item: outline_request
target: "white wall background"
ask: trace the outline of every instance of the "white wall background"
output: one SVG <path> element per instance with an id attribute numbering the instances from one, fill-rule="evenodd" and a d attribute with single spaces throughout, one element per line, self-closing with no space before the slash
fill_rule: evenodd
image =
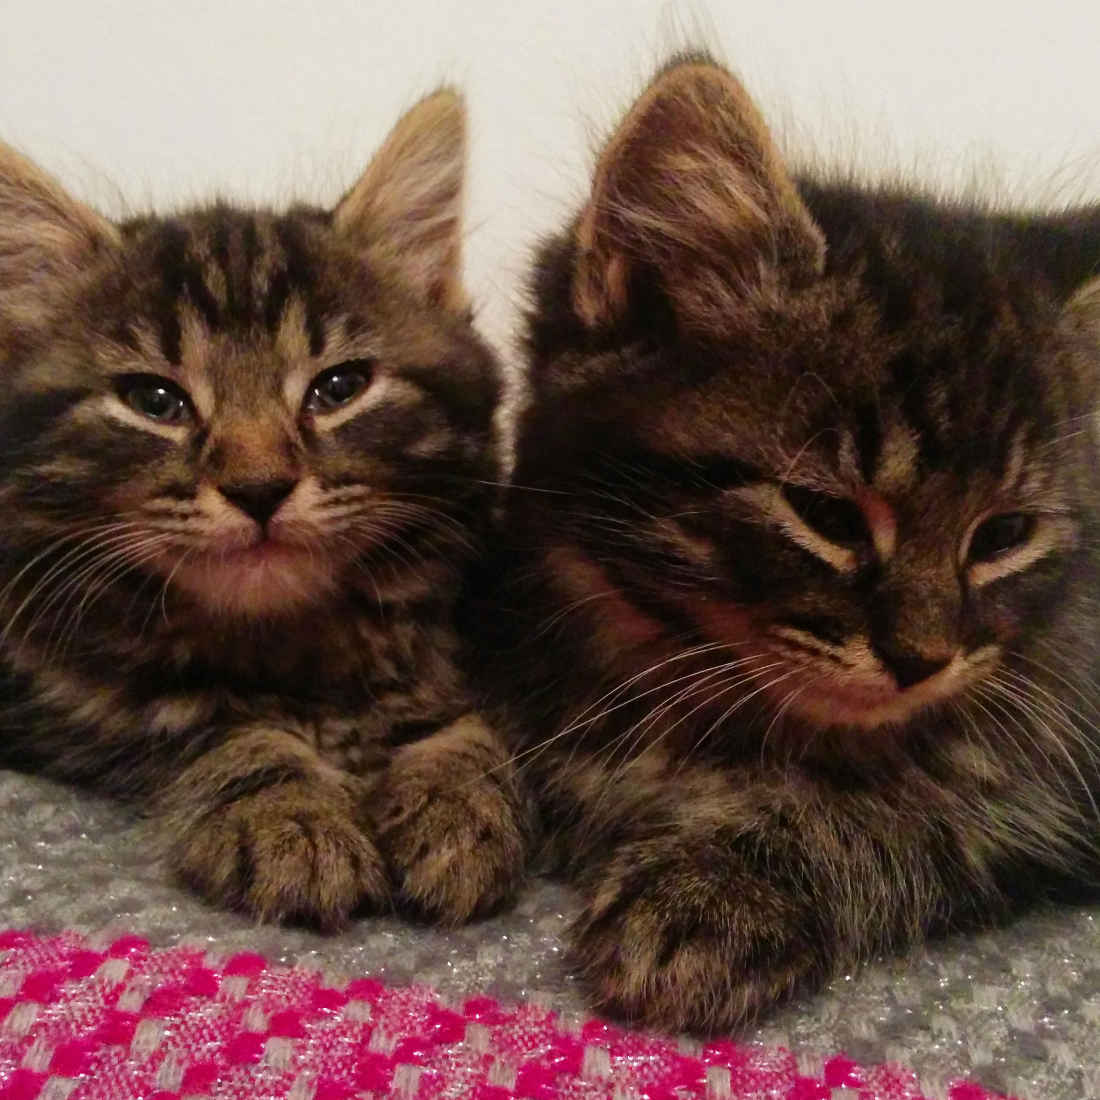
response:
<path id="1" fill-rule="evenodd" d="M 556 0 L 84 0 L 5 0 L 0 7 L 0 135 L 27 151 L 78 193 L 112 212 L 173 204 L 218 193 L 254 201 L 331 200 L 353 179 L 400 110 L 443 79 L 464 85 L 471 105 L 473 147 L 468 273 L 488 333 L 506 341 L 529 244 L 564 218 L 583 193 L 593 140 L 615 119 L 655 64 L 684 41 L 705 41 L 738 68 L 791 146 L 936 183 L 968 184 L 1041 202 L 1100 198 L 1100 8 L 1096 0 L 714 0 Z"/>

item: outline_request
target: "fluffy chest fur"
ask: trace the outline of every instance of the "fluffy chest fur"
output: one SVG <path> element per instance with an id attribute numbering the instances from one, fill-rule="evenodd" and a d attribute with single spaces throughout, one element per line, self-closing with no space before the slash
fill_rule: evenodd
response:
<path id="1" fill-rule="evenodd" d="M 457 641 L 450 622 L 450 601 L 437 593 L 453 593 L 457 580 L 449 568 L 418 601 L 381 603 L 369 588 L 346 590 L 340 602 L 317 614 L 257 623 L 214 622 L 172 604 L 130 613 L 131 632 L 118 630 L 125 603 L 108 600 L 80 622 L 76 637 L 59 642 L 57 628 L 37 630 L 8 651 L 8 667 L 22 701 L 8 709 L 8 736 L 22 762 L 64 776 L 98 777 L 128 795 L 154 790 L 178 769 L 180 756 L 197 756 L 229 725 L 248 721 L 293 731 L 332 765 L 358 775 L 380 768 L 395 745 L 442 726 L 469 708 L 468 694 L 455 665 Z M 136 729 L 160 751 L 134 753 Z"/>

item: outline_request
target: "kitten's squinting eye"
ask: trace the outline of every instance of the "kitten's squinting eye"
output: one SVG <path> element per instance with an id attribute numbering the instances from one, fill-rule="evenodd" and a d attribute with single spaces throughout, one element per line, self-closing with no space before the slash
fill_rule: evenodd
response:
<path id="1" fill-rule="evenodd" d="M 1035 527 L 1035 518 L 1022 512 L 998 514 L 987 519 L 979 525 L 972 535 L 968 552 L 968 561 L 973 562 L 984 562 L 989 561 L 1027 542 Z"/>
<path id="2" fill-rule="evenodd" d="M 192 414 L 191 404 L 185 392 L 172 381 L 155 375 L 129 375 L 121 378 L 118 383 L 118 392 L 123 401 L 135 411 L 153 421 L 165 424 L 178 424 L 190 419 Z"/>
<path id="3" fill-rule="evenodd" d="M 826 494 L 786 483 L 782 488 L 784 498 L 800 519 L 820 535 L 831 542 L 843 546 L 851 546 L 869 542 L 871 537 L 861 509 L 851 500 Z"/>
<path id="4" fill-rule="evenodd" d="M 323 372 L 314 379 L 307 393 L 304 408 L 308 411 L 321 413 L 339 408 L 348 403 L 368 386 L 372 375 L 372 363 L 368 360 L 354 360 L 339 365 Z"/>

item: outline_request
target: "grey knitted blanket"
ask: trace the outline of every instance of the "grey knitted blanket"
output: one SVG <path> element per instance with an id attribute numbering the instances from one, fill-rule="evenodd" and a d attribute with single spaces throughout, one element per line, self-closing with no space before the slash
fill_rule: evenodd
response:
<path id="1" fill-rule="evenodd" d="M 533 881 L 514 911 L 453 932 L 416 927 L 391 919 L 364 921 L 340 936 L 324 937 L 300 930 L 256 926 L 240 917 L 210 909 L 174 885 L 151 849 L 142 825 L 117 806 L 38 779 L 0 771 L 0 927 L 52 931 L 132 930 L 162 947 L 184 942 L 227 952 L 248 949 L 278 961 L 354 977 L 370 974 L 392 983 L 424 983 L 450 994 L 486 993 L 508 1002 L 533 999 L 567 1013 L 582 1012 L 583 1000 L 562 958 L 562 933 L 576 905 L 567 888 Z M 899 1062 L 917 1071 L 925 1095 L 944 1096 L 946 1083 L 960 1075 L 1024 1100 L 1077 1100 L 1100 1097 L 1100 910 L 1076 909 L 1036 913 L 1004 929 L 930 945 L 903 959 L 886 960 L 833 983 L 824 993 L 793 1005 L 740 1040 L 789 1047 L 810 1068 L 840 1050 L 860 1063 Z"/>

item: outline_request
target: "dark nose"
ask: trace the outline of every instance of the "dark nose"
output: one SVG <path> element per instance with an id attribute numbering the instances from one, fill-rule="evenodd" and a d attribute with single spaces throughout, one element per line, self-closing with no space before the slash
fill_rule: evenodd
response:
<path id="1" fill-rule="evenodd" d="M 932 656 L 885 647 L 880 644 L 876 647 L 879 657 L 894 676 L 900 688 L 905 689 L 915 685 L 929 678 L 949 664 L 952 657 Z"/>
<path id="2" fill-rule="evenodd" d="M 297 482 L 293 480 L 249 482 L 219 486 L 219 490 L 226 499 L 262 526 L 272 517 L 286 498 L 296 486 Z"/>

